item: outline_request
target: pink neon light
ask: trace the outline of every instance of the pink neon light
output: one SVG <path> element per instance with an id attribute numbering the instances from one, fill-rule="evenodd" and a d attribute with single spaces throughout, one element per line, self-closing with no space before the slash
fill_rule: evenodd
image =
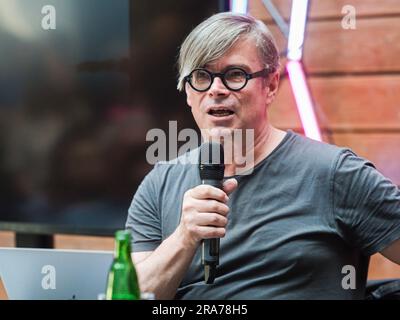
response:
<path id="1" fill-rule="evenodd" d="M 290 27 L 288 41 L 288 50 L 287 57 L 291 60 L 301 60 L 303 48 L 304 36 L 307 14 L 308 0 L 293 0 L 292 5 L 290 23 Z"/>
<path id="2" fill-rule="evenodd" d="M 245 14 L 247 13 L 248 0 L 231 0 L 230 3 L 230 7 L 232 12 L 240 13 Z"/>
<path id="3" fill-rule="evenodd" d="M 307 87 L 305 78 L 303 70 L 301 64 L 297 61 L 288 61 L 286 66 L 294 95 L 298 109 L 300 117 L 306 136 L 311 138 L 315 140 L 322 141 L 322 139 L 320 131 L 314 111 L 310 94 Z"/>

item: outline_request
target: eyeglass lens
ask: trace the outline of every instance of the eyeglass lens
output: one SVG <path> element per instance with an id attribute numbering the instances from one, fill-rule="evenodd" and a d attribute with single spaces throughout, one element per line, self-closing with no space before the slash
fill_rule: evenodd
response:
<path id="1" fill-rule="evenodd" d="M 230 89 L 236 90 L 242 88 L 246 83 L 247 79 L 246 74 L 243 70 L 239 69 L 229 69 L 223 76 L 223 81 L 226 86 Z M 211 74 L 205 70 L 195 70 L 192 74 L 191 83 L 194 88 L 198 90 L 207 90 L 211 85 L 213 78 Z"/>

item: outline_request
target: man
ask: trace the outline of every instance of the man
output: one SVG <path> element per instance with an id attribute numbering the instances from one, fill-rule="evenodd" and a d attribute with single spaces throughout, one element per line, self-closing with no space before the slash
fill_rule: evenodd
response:
<path id="1" fill-rule="evenodd" d="M 211 17 L 195 28 L 184 42 L 180 50 L 179 65 L 180 75 L 178 88 L 186 91 L 188 104 L 199 128 L 212 130 L 204 132 L 205 140 L 210 140 L 211 132 L 238 129 L 254 129 L 254 144 L 252 149 L 245 147 L 246 151 L 254 153 L 254 161 L 243 170 L 251 169 L 251 174 L 240 174 L 236 161 L 226 164 L 224 190 L 201 185 L 197 166 L 192 164 L 172 163 L 157 164 L 142 182 L 135 195 L 129 211 L 127 227 L 133 231 L 133 258 L 137 268 L 142 291 L 154 292 L 158 299 L 362 299 L 364 295 L 369 256 L 377 252 L 400 264 L 400 193 L 396 186 L 374 169 L 372 164 L 358 157 L 349 150 L 311 140 L 291 131 L 285 132 L 271 126 L 268 121 L 267 110 L 277 91 L 279 79 L 279 56 L 272 37 L 263 23 L 248 16 L 222 12 Z M 205 284 L 200 254 L 202 239 L 220 238 L 220 263 L 215 284 Z M 352 270 L 353 283 L 344 281 L 343 270 Z M 193 150 L 186 157 L 198 156 Z"/>

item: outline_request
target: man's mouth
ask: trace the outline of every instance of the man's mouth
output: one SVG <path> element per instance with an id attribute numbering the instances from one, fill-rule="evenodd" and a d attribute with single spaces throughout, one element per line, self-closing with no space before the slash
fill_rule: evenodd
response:
<path id="1" fill-rule="evenodd" d="M 223 108 L 219 108 L 217 109 L 210 109 L 207 113 L 215 117 L 224 117 L 229 116 L 233 114 L 234 114 L 234 112 L 228 109 Z"/>

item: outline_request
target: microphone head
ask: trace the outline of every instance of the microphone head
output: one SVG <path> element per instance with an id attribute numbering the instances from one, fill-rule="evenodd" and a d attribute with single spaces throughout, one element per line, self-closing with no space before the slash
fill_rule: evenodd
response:
<path id="1" fill-rule="evenodd" d="M 199 162 L 199 168 L 200 176 L 201 180 L 222 180 L 224 176 L 225 165 L 224 164 L 224 151 L 223 147 L 220 143 L 214 142 L 207 142 L 200 145 Z"/>

